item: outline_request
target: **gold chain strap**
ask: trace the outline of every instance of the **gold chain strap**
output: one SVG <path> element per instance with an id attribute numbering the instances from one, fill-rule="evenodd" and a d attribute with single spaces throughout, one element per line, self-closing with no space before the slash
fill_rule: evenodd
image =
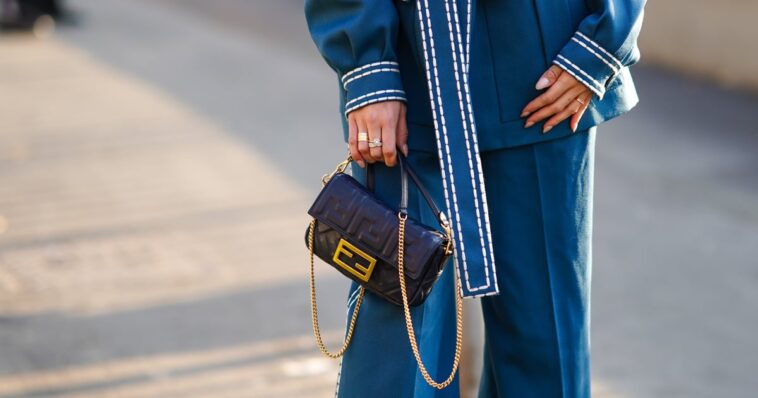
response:
<path id="1" fill-rule="evenodd" d="M 398 267 L 399 277 L 407 332 L 412 350 L 420 371 L 426 382 L 431 386 L 438 389 L 442 389 L 448 386 L 453 381 L 459 365 L 461 355 L 463 336 L 463 308 L 462 298 L 459 293 L 459 280 L 454 275 L 455 283 L 456 317 L 456 344 L 453 364 L 450 374 L 445 381 L 440 383 L 435 381 L 428 372 L 422 361 L 416 339 L 408 302 L 404 270 L 404 252 L 405 222 L 408 216 L 402 212 L 398 213 L 399 223 L 399 228 Z"/>
<path id="2" fill-rule="evenodd" d="M 310 223 L 308 240 L 310 255 L 310 281 L 311 307 L 313 330 L 316 341 L 319 348 L 322 353 L 327 356 L 335 359 L 341 357 L 345 352 L 350 342 L 355 326 L 357 318 L 364 294 L 364 289 L 361 285 L 359 294 L 350 322 L 348 331 L 342 346 L 338 352 L 334 353 L 329 352 L 324 343 L 321 336 L 318 318 L 318 312 L 316 298 L 314 267 L 314 232 L 316 225 L 315 217 Z"/>
<path id="3" fill-rule="evenodd" d="M 450 373 L 446 380 L 440 383 L 436 382 L 431 376 L 424 365 L 417 344 L 408 302 L 404 268 L 405 226 L 407 215 L 403 213 L 398 213 L 399 222 L 398 243 L 398 270 L 406 327 L 411 348 L 420 371 L 426 382 L 431 386 L 438 389 L 443 389 L 452 383 L 459 366 L 462 348 L 463 336 L 463 305 L 462 298 L 459 292 L 461 283 L 455 275 L 456 328 L 456 344 L 453 365 Z M 331 358 L 338 358 L 343 356 L 350 343 L 365 292 L 364 286 L 359 287 L 360 290 L 343 344 L 339 351 L 335 353 L 329 352 L 324 343 L 320 332 L 315 285 L 314 258 L 314 237 L 316 225 L 315 217 L 310 223 L 308 239 L 310 263 L 310 293 L 313 330 L 318 347 L 323 354 Z M 321 181 L 325 184 L 336 174 L 342 172 L 352 160 L 349 156 L 346 160 L 339 164 L 334 172 L 323 177 Z M 451 236 L 448 226 L 443 225 L 450 240 Z M 452 249 L 450 242 L 445 252 L 451 253 Z"/>

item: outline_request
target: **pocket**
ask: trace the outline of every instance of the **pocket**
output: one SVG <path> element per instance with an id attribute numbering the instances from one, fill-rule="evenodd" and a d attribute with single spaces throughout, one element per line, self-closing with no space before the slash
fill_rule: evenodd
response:
<path id="1" fill-rule="evenodd" d="M 538 16 L 534 0 L 513 0 L 503 1 L 490 0 L 477 3 L 484 13 L 486 27 L 497 94 L 500 119 L 502 123 L 518 120 L 524 106 L 540 93 L 534 87 L 540 76 L 546 71 L 550 64 L 547 58 Z"/>

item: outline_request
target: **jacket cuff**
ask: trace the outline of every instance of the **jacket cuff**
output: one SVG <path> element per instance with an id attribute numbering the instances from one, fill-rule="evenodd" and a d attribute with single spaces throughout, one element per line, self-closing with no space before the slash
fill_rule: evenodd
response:
<path id="1" fill-rule="evenodd" d="M 624 66 L 613 54 L 602 47 L 583 33 L 577 31 L 563 48 L 553 61 L 553 63 L 572 75 L 597 95 L 601 100 L 605 93 L 606 89 Z"/>
<path id="2" fill-rule="evenodd" d="M 346 118 L 351 111 L 358 109 L 366 105 L 378 102 L 390 100 L 397 100 L 406 101 L 406 97 L 404 92 L 398 63 L 394 61 L 381 61 L 364 65 L 356 68 L 344 74 L 341 78 L 342 84 L 346 94 L 345 99 L 344 114 Z"/>

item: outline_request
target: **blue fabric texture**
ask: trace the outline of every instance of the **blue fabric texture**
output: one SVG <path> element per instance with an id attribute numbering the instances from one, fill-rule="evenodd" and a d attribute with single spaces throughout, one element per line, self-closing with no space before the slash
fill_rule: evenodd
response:
<path id="1" fill-rule="evenodd" d="M 586 398 L 590 396 L 589 309 L 591 270 L 592 189 L 595 129 L 591 128 L 568 137 L 537 144 L 484 152 L 482 158 L 486 187 L 490 196 L 493 239 L 500 295 L 481 297 L 481 307 L 485 322 L 485 356 L 479 398 L 540 397 Z M 419 373 L 408 342 L 402 309 L 368 292 L 361 307 L 352 342 L 341 363 L 337 394 L 341 398 L 395 398 L 459 397 L 458 379 L 448 388 L 440 390 L 429 387 Z M 453 268 L 449 262 L 425 303 L 411 310 L 422 356 L 433 377 L 440 380 L 448 375 L 454 354 L 455 320 Z M 409 160 L 437 202 L 444 203 L 438 157 L 433 154 L 412 150 Z M 397 169 L 377 166 L 376 194 L 388 203 L 399 203 L 399 174 Z M 409 214 L 429 225 L 435 225 L 435 219 L 416 190 L 411 189 Z M 357 285 L 353 283 L 348 294 L 348 318 L 354 308 Z M 365 170 L 357 169 L 354 174 L 360 180 L 365 179 Z"/>

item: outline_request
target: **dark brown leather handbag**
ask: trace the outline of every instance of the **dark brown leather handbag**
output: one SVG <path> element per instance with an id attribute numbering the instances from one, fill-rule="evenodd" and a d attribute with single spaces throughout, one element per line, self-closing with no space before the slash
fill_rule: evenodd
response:
<path id="1" fill-rule="evenodd" d="M 310 254 L 310 282 L 313 329 L 319 349 L 327 356 L 337 358 L 343 355 L 350 342 L 365 291 L 369 291 L 396 305 L 403 307 L 410 344 L 422 375 L 431 386 L 441 389 L 449 385 L 454 378 L 459 363 L 462 340 L 462 303 L 459 282 L 455 277 L 455 291 L 457 316 L 456 329 L 457 333 L 454 363 L 450 376 L 442 383 L 435 382 L 428 373 L 420 357 L 410 314 L 410 307 L 423 303 L 453 252 L 453 242 L 448 222 L 402 154 L 398 153 L 401 179 L 401 198 L 399 207 L 394 209 L 373 195 L 373 165 L 368 166 L 366 187 L 344 172 L 352 160 L 349 156 L 331 173 L 322 178 L 323 188 L 308 211 L 312 220 L 306 232 L 306 241 Z M 336 353 L 329 352 L 324 345 L 320 333 L 316 300 L 314 269 L 314 254 L 360 285 L 360 290 L 342 348 Z M 413 181 L 438 220 L 442 233 L 407 216 L 408 178 Z"/>

